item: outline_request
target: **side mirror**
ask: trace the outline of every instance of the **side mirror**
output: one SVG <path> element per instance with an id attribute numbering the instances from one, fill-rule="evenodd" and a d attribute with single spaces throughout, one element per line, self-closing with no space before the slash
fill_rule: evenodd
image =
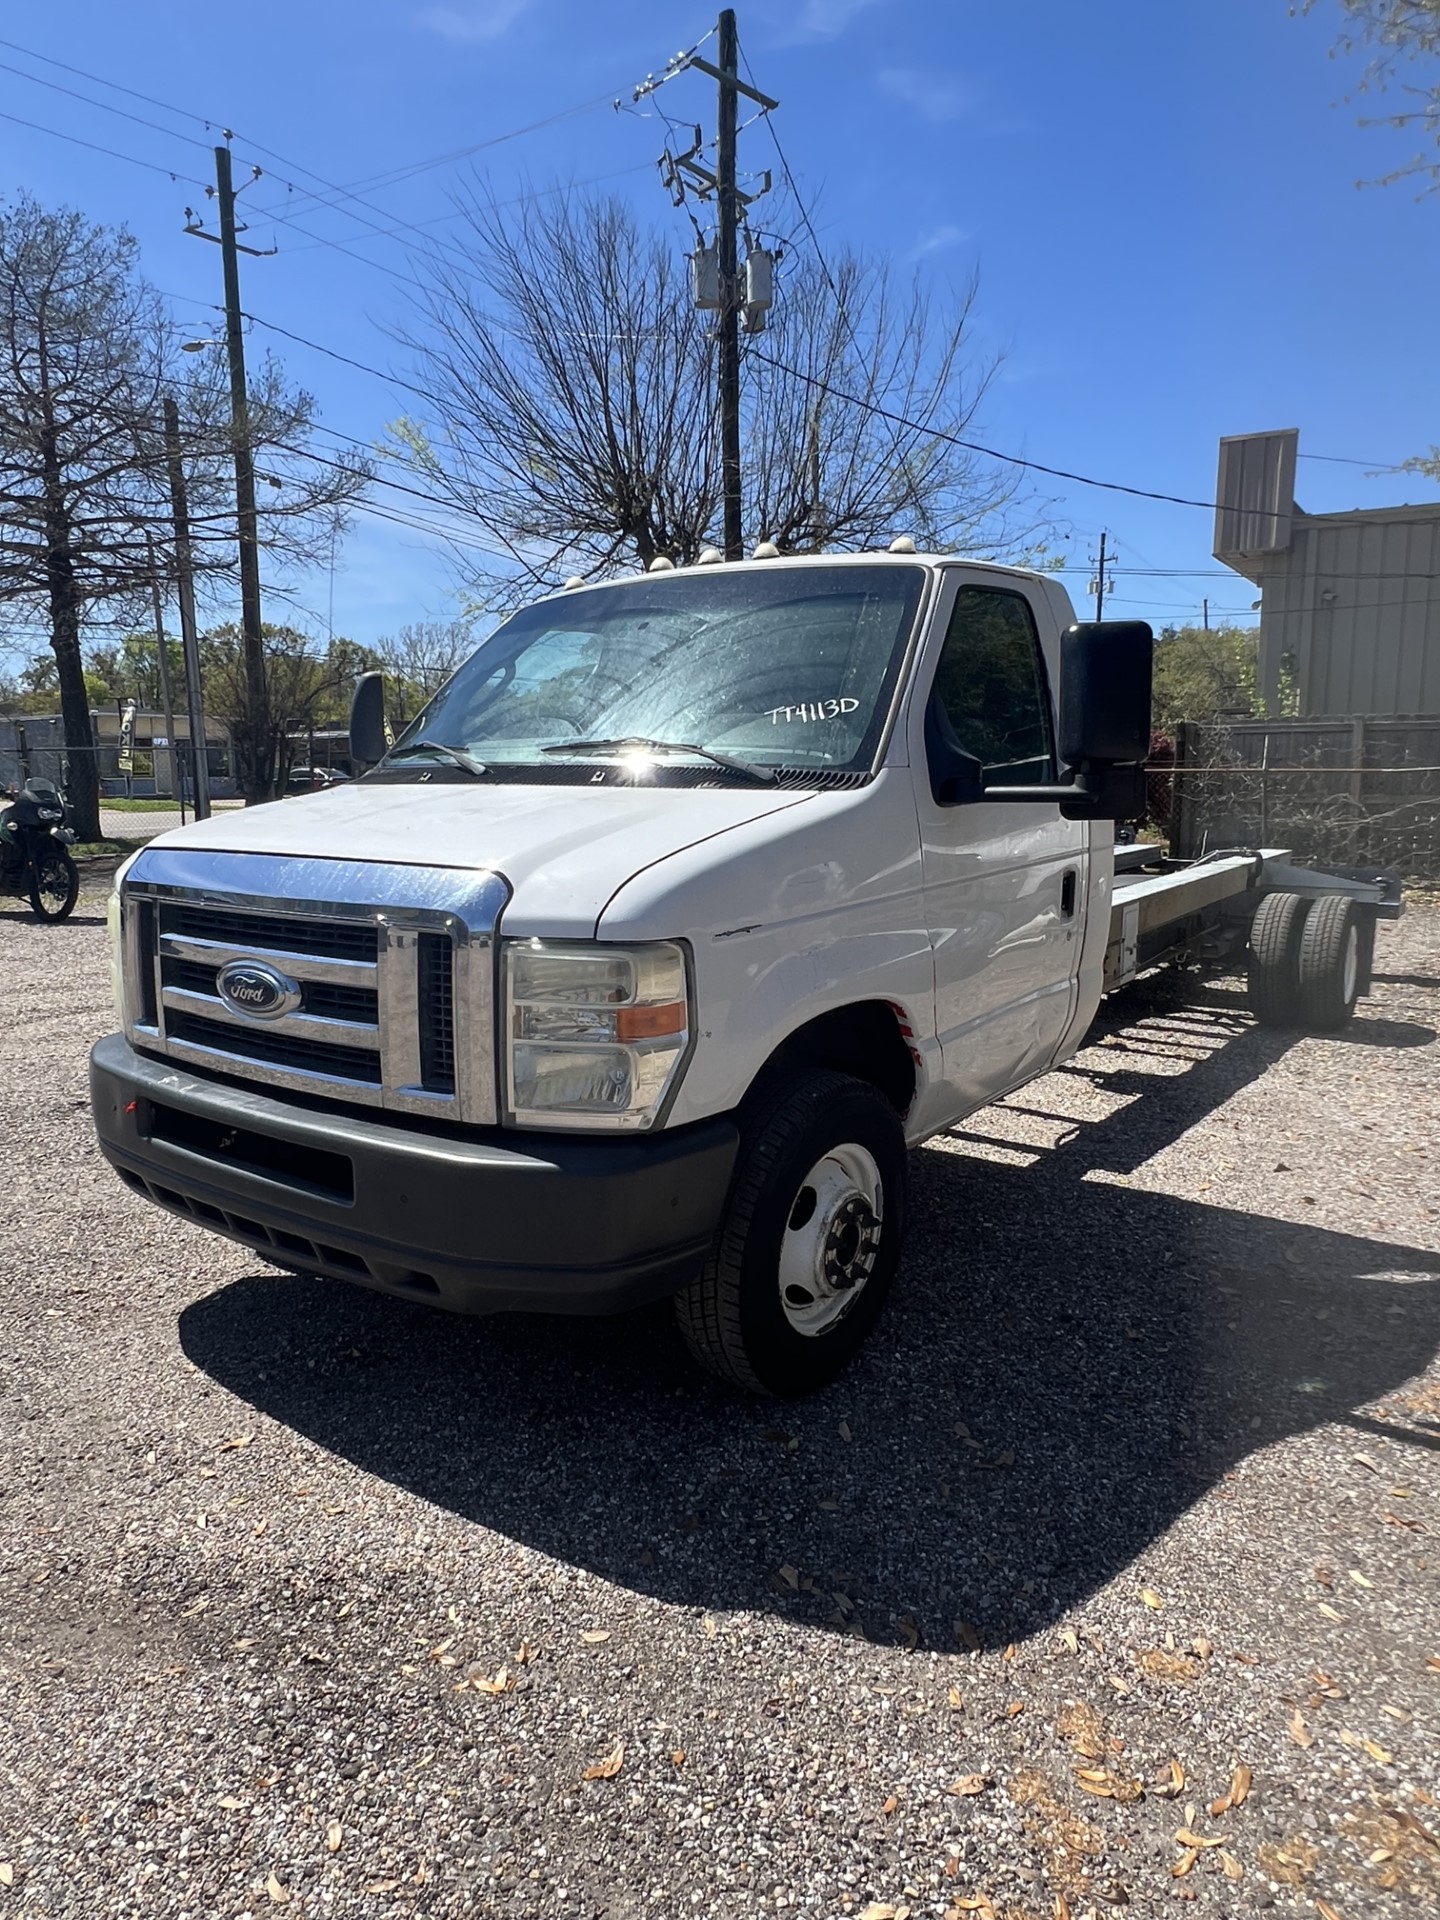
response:
<path id="1" fill-rule="evenodd" d="M 1120 766 L 1142 765 L 1148 757 L 1151 737 L 1151 707 L 1154 640 L 1149 624 L 1136 621 L 1073 624 L 1062 636 L 1059 730 L 1059 756 L 1063 768 L 1082 774 Z"/>
<path id="2" fill-rule="evenodd" d="M 349 743 L 351 760 L 358 766 L 373 766 L 383 758 L 389 746 L 388 730 L 386 725 L 384 676 L 379 670 L 363 673 L 357 680 L 352 699 L 349 722 Z"/>

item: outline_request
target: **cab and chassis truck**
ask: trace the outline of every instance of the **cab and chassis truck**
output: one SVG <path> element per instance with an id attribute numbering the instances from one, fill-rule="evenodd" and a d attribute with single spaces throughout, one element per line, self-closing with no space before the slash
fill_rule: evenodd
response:
<path id="1" fill-rule="evenodd" d="M 787 1397 L 817 1389 L 843 1369 L 878 1318 L 902 1258 L 908 1151 L 1071 1056 L 1107 994 L 1165 958 L 1244 956 L 1258 1019 L 1322 1031 L 1340 1026 L 1369 987 L 1376 919 L 1400 912 L 1392 875 L 1298 867 L 1285 849 L 1233 849 L 1187 865 L 1114 842 L 1114 825 L 1143 811 L 1153 637 L 1142 623 L 1080 624 L 1055 578 L 914 551 L 695 565 L 557 593 L 507 619 L 390 745 L 378 675 L 358 684 L 351 751 L 370 771 L 334 791 L 225 814 L 160 837 L 121 869 L 110 909 L 120 1030 L 96 1045 L 90 1070 L 100 1147 L 129 1189 L 298 1273 L 326 1275 L 457 1311 L 614 1312 L 669 1295 L 693 1354 L 739 1388 Z"/>

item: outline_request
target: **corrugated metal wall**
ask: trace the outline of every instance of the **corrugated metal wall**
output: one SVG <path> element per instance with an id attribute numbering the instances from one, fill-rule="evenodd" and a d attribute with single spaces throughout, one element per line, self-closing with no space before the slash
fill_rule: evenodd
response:
<path id="1" fill-rule="evenodd" d="M 1289 550 L 1262 563 L 1261 686 L 1272 712 L 1278 707 L 1280 663 L 1285 654 L 1294 656 L 1302 711 L 1305 715 L 1440 714 L 1440 508 L 1426 507 L 1340 516 L 1296 517 Z"/>

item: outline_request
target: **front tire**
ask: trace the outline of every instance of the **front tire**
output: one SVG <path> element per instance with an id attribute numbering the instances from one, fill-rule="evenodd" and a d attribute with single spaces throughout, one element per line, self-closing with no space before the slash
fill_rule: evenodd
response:
<path id="1" fill-rule="evenodd" d="M 64 920 L 73 910 L 79 893 L 79 874 L 73 859 L 65 846 L 55 843 L 35 856 L 30 865 L 30 904 L 37 918 L 48 921 Z"/>
<path id="2" fill-rule="evenodd" d="M 759 1105 L 745 1131 L 726 1209 L 701 1275 L 675 1300 L 678 1324 L 694 1357 L 708 1370 L 746 1391 L 782 1398 L 800 1397 L 830 1383 L 849 1364 L 880 1315 L 897 1266 L 905 1222 L 907 1159 L 900 1119 L 888 1101 L 870 1084 L 837 1072 L 809 1071 L 790 1076 Z"/>

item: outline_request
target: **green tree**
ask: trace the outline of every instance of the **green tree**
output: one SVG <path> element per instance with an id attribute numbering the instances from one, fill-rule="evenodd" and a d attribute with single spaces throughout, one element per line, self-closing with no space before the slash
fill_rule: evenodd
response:
<path id="1" fill-rule="evenodd" d="M 1258 630 L 1231 626 L 1209 629 L 1191 626 L 1164 629 L 1155 645 L 1153 711 L 1155 728 L 1170 734 L 1180 721 L 1211 723 L 1224 714 L 1258 715 L 1263 711 L 1258 688 Z"/>
<path id="2" fill-rule="evenodd" d="M 200 636 L 199 653 L 208 715 L 229 721 L 234 736 L 243 728 L 268 768 L 274 791 L 283 793 L 294 759 L 298 739 L 311 732 L 343 723 L 356 675 L 375 663 L 371 654 L 351 641 L 337 637 L 323 646 L 292 627 L 267 625 L 263 628 L 265 704 L 257 714 L 250 705 L 239 626 L 229 623 Z"/>

